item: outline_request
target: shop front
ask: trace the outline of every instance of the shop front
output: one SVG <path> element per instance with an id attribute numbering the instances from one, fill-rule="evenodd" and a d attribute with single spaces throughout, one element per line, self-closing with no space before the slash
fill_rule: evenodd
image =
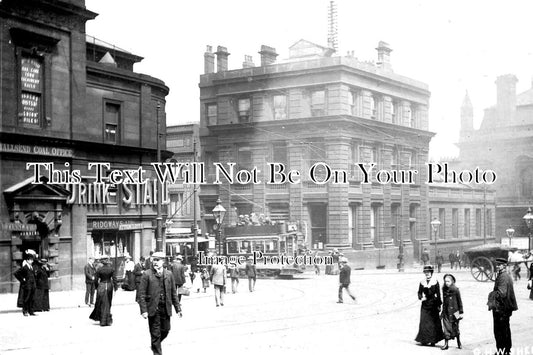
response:
<path id="1" fill-rule="evenodd" d="M 114 219 L 89 219 L 87 224 L 88 232 L 88 255 L 98 259 L 104 256 L 109 256 L 116 271 L 116 275 L 120 280 L 124 275 L 124 269 L 126 257 L 130 257 L 135 261 L 139 260 L 146 248 L 143 242 L 143 234 L 149 233 L 150 240 L 153 233 L 152 222 L 133 218 L 129 219 L 116 218 Z M 151 246 L 151 240 L 150 244 L 149 251 Z"/>

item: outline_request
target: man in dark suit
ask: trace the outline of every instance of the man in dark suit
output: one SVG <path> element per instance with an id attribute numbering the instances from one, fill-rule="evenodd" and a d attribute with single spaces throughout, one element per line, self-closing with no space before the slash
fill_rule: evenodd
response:
<path id="1" fill-rule="evenodd" d="M 151 338 L 151 347 L 154 355 L 158 355 L 162 354 L 161 343 L 167 336 L 170 330 L 170 319 L 172 312 L 172 306 L 174 306 L 176 312 L 181 318 L 181 310 L 173 276 L 171 272 L 163 268 L 165 257 L 164 252 L 154 252 L 151 258 L 152 266 L 151 270 L 146 270 L 142 276 L 139 288 L 139 304 L 142 317 L 148 320 Z"/>
<path id="2" fill-rule="evenodd" d="M 33 265 L 34 258 L 36 257 L 36 253 L 32 250 L 28 249 L 25 253 L 27 258 L 23 262 L 22 267 L 17 270 L 14 274 L 15 278 L 20 282 L 20 286 L 18 298 L 17 305 L 22 308 L 24 317 L 29 315 L 35 316 L 33 308 L 33 300 L 36 288 L 36 282 L 35 271 Z"/>
<path id="3" fill-rule="evenodd" d="M 185 282 L 186 282 L 185 271 L 186 269 L 184 265 L 182 264 L 183 258 L 181 255 L 177 255 L 174 259 L 173 263 L 171 265 L 170 269 L 173 275 L 175 283 L 177 288 L 182 287 Z M 181 297 L 182 295 L 178 293 L 178 299 L 181 303 Z"/>
<path id="4" fill-rule="evenodd" d="M 341 266 L 339 274 L 339 282 L 338 299 L 337 303 L 343 303 L 343 289 L 347 289 L 346 290 L 353 301 L 356 301 L 356 297 L 352 294 L 350 289 L 351 277 L 351 268 L 347 264 L 347 258 L 341 256 L 340 261 Z"/>
<path id="5" fill-rule="evenodd" d="M 94 265 L 94 258 L 89 256 L 87 263 L 84 268 L 86 288 L 85 299 L 85 303 L 90 307 L 94 306 L 95 283 L 95 277 L 96 269 Z"/>
<path id="6" fill-rule="evenodd" d="M 496 279 L 493 292 L 495 293 L 495 307 L 493 310 L 494 334 L 496 342 L 497 353 L 500 354 L 506 355 L 510 354 L 512 343 L 510 324 L 510 319 L 512 312 L 518 310 L 511 276 L 507 272 L 507 259 L 498 258 L 496 260 L 496 264 L 498 275 Z"/>
<path id="7" fill-rule="evenodd" d="M 249 291 L 252 292 L 255 290 L 255 286 L 257 274 L 256 267 L 253 263 L 253 258 L 251 255 L 248 259 L 248 261 L 245 266 L 245 272 L 248 278 L 249 282 Z"/>
<path id="8" fill-rule="evenodd" d="M 135 285 L 136 293 L 136 302 L 139 302 L 139 288 L 141 280 L 144 270 L 145 258 L 141 256 L 139 262 L 135 264 L 133 272 L 134 274 Z"/>

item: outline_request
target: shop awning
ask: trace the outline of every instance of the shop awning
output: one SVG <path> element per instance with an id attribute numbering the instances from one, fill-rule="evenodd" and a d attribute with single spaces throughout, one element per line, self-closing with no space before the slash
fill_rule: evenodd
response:
<path id="1" fill-rule="evenodd" d="M 193 243 L 195 238 L 191 236 L 187 237 L 171 237 L 167 236 L 166 241 L 166 243 Z M 198 243 L 203 243 L 211 241 L 215 241 L 214 237 L 209 237 L 198 236 L 197 239 Z"/>
<path id="2" fill-rule="evenodd" d="M 170 227 L 166 229 L 166 234 L 167 236 L 178 235 L 191 235 L 192 233 L 192 231 L 190 227 Z M 198 229 L 196 233 L 201 234 L 201 229 Z"/>

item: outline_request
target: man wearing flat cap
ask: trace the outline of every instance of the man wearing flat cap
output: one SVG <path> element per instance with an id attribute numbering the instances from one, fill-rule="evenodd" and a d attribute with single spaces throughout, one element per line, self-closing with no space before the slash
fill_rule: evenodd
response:
<path id="1" fill-rule="evenodd" d="M 495 283 L 494 289 L 489 297 L 495 299 L 494 307 L 491 307 L 493 312 L 494 332 L 496 343 L 497 353 L 506 355 L 510 354 L 512 343 L 510 324 L 510 319 L 512 312 L 518 310 L 511 276 L 507 272 L 507 259 L 499 258 L 496 259 L 497 277 Z"/>
<path id="2" fill-rule="evenodd" d="M 154 252 L 151 257 L 152 267 L 142 275 L 139 290 L 139 302 L 141 314 L 144 319 L 148 318 L 149 327 L 151 338 L 151 347 L 154 355 L 158 355 L 162 354 L 161 343 L 167 336 L 170 330 L 170 318 L 172 314 L 172 306 L 174 306 L 176 312 L 181 318 L 181 309 L 176 289 L 174 278 L 171 272 L 163 268 L 163 265 L 166 257 L 163 252 Z"/>

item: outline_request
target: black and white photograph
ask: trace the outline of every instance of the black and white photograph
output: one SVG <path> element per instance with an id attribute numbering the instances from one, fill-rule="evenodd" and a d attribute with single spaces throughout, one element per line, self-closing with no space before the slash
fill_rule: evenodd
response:
<path id="1" fill-rule="evenodd" d="M 533 41 L 529 40 L 533 4 L 525 0 L 497 1 L 204 0 L 198 1 L 0 0 L 0 355 L 51 355 L 220 353 L 225 354 L 420 354 L 533 355 L 533 70 Z"/>

